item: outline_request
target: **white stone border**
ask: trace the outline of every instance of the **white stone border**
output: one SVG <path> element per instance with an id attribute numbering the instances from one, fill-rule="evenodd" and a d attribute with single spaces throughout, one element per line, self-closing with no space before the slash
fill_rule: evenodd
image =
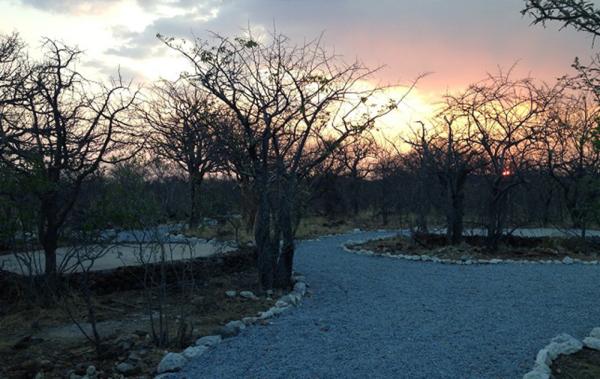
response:
<path id="1" fill-rule="evenodd" d="M 245 317 L 240 320 L 229 321 L 223 328 L 224 331 L 231 333 L 231 336 L 237 335 L 240 331 L 260 321 L 272 318 L 300 304 L 301 300 L 306 294 L 308 285 L 304 276 L 294 274 L 292 278 L 294 285 L 293 290 L 289 293 L 280 297 L 276 302 L 275 305 L 266 311 L 259 313 L 257 317 Z M 221 335 L 213 335 L 199 338 L 195 343 L 184 350 L 180 353 L 171 352 L 167 352 L 162 359 L 157 368 L 157 375 L 154 379 L 168 379 L 171 375 L 180 370 L 189 360 L 197 358 L 213 347 L 220 343 L 223 339 Z"/>
<path id="2" fill-rule="evenodd" d="M 551 375 L 551 363 L 560 355 L 568 355 L 573 354 L 581 350 L 584 346 L 590 349 L 600 350 L 600 326 L 591 330 L 589 337 L 584 338 L 582 342 L 567 334 L 561 334 L 553 338 L 550 343 L 543 348 L 537 353 L 533 369 L 524 375 L 522 379 L 549 379 Z"/>
<path id="3" fill-rule="evenodd" d="M 564 264 L 569 265 L 573 264 L 594 265 L 600 264 L 599 260 L 587 261 L 567 256 L 561 260 L 525 260 L 503 259 L 496 258 L 492 259 L 464 259 L 459 260 L 451 259 L 444 259 L 428 255 L 406 254 L 377 253 L 369 250 L 359 249 L 353 249 L 348 246 L 352 245 L 356 245 L 365 243 L 371 241 L 381 240 L 391 238 L 389 236 L 361 240 L 349 241 L 341 244 L 342 249 L 351 253 L 368 256 L 375 256 L 416 261 L 420 261 L 446 264 L 467 265 L 502 264 Z"/>

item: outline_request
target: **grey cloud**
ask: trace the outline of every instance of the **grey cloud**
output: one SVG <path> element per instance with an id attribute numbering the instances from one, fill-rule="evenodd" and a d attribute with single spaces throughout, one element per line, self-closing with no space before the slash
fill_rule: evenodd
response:
<path id="1" fill-rule="evenodd" d="M 141 32 L 134 32 L 121 27 L 113 28 L 112 33 L 115 38 L 121 41 L 120 46 L 112 48 L 106 51 L 107 54 L 122 56 L 132 58 L 142 58 L 157 54 L 162 46 L 156 37 L 158 33 L 169 36 L 178 37 L 189 37 L 193 32 L 203 28 L 207 18 L 215 8 L 225 3 L 221 0 L 179 0 L 168 4 L 184 8 L 188 4 L 193 4 L 193 7 L 184 14 L 175 16 L 158 18 Z M 155 5 L 160 1 L 152 0 L 138 0 L 138 2 L 144 1 L 146 6 Z"/>
<path id="2" fill-rule="evenodd" d="M 192 14 L 165 18 L 160 18 L 145 28 L 142 32 L 136 33 L 131 32 L 125 33 L 118 29 L 115 34 L 124 37 L 123 43 L 118 47 L 112 48 L 106 51 L 107 54 L 116 55 L 133 58 L 142 58 L 154 55 L 162 45 L 156 37 L 157 33 L 169 36 L 178 37 L 189 37 L 202 23 L 198 18 L 198 14 Z"/>
<path id="3" fill-rule="evenodd" d="M 85 11 L 94 12 L 99 8 L 116 4 L 125 0 L 21 0 L 22 4 L 46 11 L 55 13 L 64 12 Z M 173 8 L 186 9 L 202 8 L 218 6 L 224 0 L 137 0 L 137 2 L 143 9 L 151 11 L 157 9 L 158 6 L 163 5 Z"/>
<path id="4" fill-rule="evenodd" d="M 71 12 L 82 9 L 97 9 L 97 7 L 108 6 L 118 3 L 123 0 L 47 0 L 22 0 L 23 4 L 46 11 L 53 12 Z"/>
<path id="5" fill-rule="evenodd" d="M 174 37 L 206 36 L 206 30 L 226 35 L 238 34 L 249 25 L 269 29 L 273 26 L 296 41 L 313 38 L 325 30 L 325 44 L 351 60 L 357 55 L 371 66 L 386 64 L 390 67 L 384 75 L 385 80 L 410 79 L 423 72 L 433 71 L 442 77 L 460 81 L 447 84 L 464 85 L 465 76 L 480 77 L 497 65 L 508 66 L 520 59 L 525 70 L 536 68 L 544 74 L 560 65 L 566 72 L 573 57 L 590 49 L 590 42 L 583 35 L 566 30 L 559 33 L 551 26 L 547 29 L 530 27 L 528 20 L 522 18 L 519 12 L 523 5 L 523 0 L 377 0 L 177 0 L 170 3 L 186 12 L 182 16 L 158 18 L 141 33 L 116 32 L 123 41 L 122 46 L 111 50 L 112 54 L 140 57 L 160 53 L 155 35 L 159 33 Z M 146 7 L 156 6 L 160 0 L 137 0 Z M 218 9 L 217 17 L 207 20 L 203 19 L 213 7 Z"/>

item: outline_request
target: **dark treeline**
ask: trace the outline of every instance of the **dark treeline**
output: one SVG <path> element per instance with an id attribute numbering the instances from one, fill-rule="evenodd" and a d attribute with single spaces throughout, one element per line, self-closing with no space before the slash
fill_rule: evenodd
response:
<path id="1" fill-rule="evenodd" d="M 460 244 L 466 227 L 485 229 L 489 249 L 495 250 L 508 229 L 523 226 L 547 226 L 576 229 L 584 239 L 587 228 L 598 225 L 599 154 L 596 148 L 598 109 L 595 66 L 576 66 L 576 73 L 548 85 L 530 78 L 514 78 L 510 71 L 491 75 L 461 91 L 444 96 L 436 115 L 408 127 L 397 139 L 383 138 L 374 131 L 378 119 L 396 111 L 403 98 L 386 98 L 386 87 L 364 86 L 376 71 L 357 61 L 348 63 L 324 49 L 318 39 L 297 45 L 277 33 L 260 42 L 249 35 L 232 39 L 216 35 L 208 40 L 181 41 L 158 35 L 163 43 L 188 61 L 190 69 L 174 81 L 163 80 L 139 89 L 119 77 L 105 83 L 87 79 L 77 68 L 83 51 L 50 39 L 43 40 L 41 59 L 32 59 L 18 34 L 0 36 L 0 246 L 7 251 L 31 244 L 45 250 L 47 275 L 57 275 L 56 247 L 110 228 L 151 228 L 163 223 L 184 223 L 193 229 L 212 219 L 219 223 L 236 217 L 252 233 L 258 256 L 259 279 L 263 288 L 290 286 L 296 229 L 302 217 L 317 215 L 344 221 L 369 211 L 375 226 L 406 226 L 424 234 L 434 227 L 447 227 L 448 243 Z M 417 80 L 405 91 L 408 96 Z"/>

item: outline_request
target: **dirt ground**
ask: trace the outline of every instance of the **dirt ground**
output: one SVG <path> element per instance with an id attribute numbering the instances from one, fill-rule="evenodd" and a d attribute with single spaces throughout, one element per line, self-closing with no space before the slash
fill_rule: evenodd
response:
<path id="1" fill-rule="evenodd" d="M 335 234 L 343 234 L 358 228 L 362 230 L 372 230 L 384 228 L 391 229 L 396 229 L 407 227 L 407 222 L 396 216 L 390 216 L 388 223 L 384 225 L 378 216 L 370 212 L 364 211 L 350 218 L 331 218 L 320 216 L 307 216 L 301 219 L 296 231 L 296 239 L 302 240 L 316 238 L 324 235 Z M 235 226 L 229 222 L 208 226 L 202 226 L 195 229 L 187 229 L 182 233 L 189 237 L 195 237 L 207 239 L 214 239 L 220 241 L 228 241 L 237 240 L 242 243 L 251 241 L 253 237 L 250 234 L 240 223 Z"/>
<path id="2" fill-rule="evenodd" d="M 449 246 L 444 235 L 430 235 L 432 234 L 413 237 L 397 236 L 380 240 L 375 240 L 349 246 L 350 248 L 368 250 L 382 254 L 426 255 L 433 256 L 443 259 L 461 260 L 470 259 L 488 259 L 537 260 L 563 260 L 566 256 L 583 260 L 598 260 L 600 251 L 598 241 L 591 240 L 584 243 L 579 238 L 531 237 L 510 237 L 503 240 L 496 252 L 486 249 L 484 237 L 476 236 L 465 237 L 463 242 L 459 245 Z"/>
<path id="3" fill-rule="evenodd" d="M 552 370 L 552 379 L 596 379 L 600 378 L 600 351 L 585 348 L 575 354 L 560 356 L 554 361 L 551 368 Z"/>
<path id="4" fill-rule="evenodd" d="M 19 298 L 12 302 L 2 301 L 0 311 L 0 378 L 34 378 L 39 372 L 44 372 L 44 378 L 68 378 L 72 373 L 83 375 L 88 366 L 94 365 L 99 373 L 98 378 L 121 378 L 115 366 L 122 362 L 134 363 L 134 369 L 127 376 L 139 378 L 151 378 L 165 350 L 179 351 L 191 344 L 199 337 L 213 334 L 228 321 L 254 315 L 271 307 L 279 294 L 274 294 L 270 297 L 260 293 L 257 284 L 257 273 L 253 266 L 246 264 L 235 272 L 217 272 L 198 281 L 194 289 L 184 296 L 175 292 L 162 307 L 170 323 L 168 327 L 170 339 L 167 345 L 157 349 L 152 338 L 148 308 L 149 291 L 145 289 L 123 290 L 123 285 L 116 286 L 117 290 L 95 296 L 94 303 L 97 314 L 98 330 L 102 338 L 102 354 L 96 354 L 93 346 L 83 335 L 73 320 L 80 322 L 82 328 L 89 330 L 86 307 L 80 295 L 70 296 L 43 306 Z M 258 295 L 258 299 L 246 299 L 239 296 L 230 297 L 225 294 L 229 290 L 241 291 L 248 290 Z M 185 315 L 186 336 L 178 340 L 175 336 L 181 325 L 181 315 Z M 156 317 L 156 306 L 153 310 Z"/>

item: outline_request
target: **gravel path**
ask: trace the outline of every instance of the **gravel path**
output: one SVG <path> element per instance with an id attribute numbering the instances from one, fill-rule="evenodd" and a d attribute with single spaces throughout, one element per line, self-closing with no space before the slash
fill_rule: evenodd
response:
<path id="1" fill-rule="evenodd" d="M 179 374 L 180 378 L 480 378 L 519 378 L 531 368 L 536 352 L 558 333 L 567 332 L 576 337 L 584 337 L 592 327 L 600 325 L 600 267 L 577 265 L 520 265 L 516 264 L 469 266 L 448 265 L 362 256 L 341 251 L 340 244 L 348 241 L 382 236 L 382 233 L 357 233 L 299 243 L 296 269 L 306 276 L 313 295 L 305 298 L 301 307 L 274 319 L 270 326 L 248 328 L 238 337 L 229 339 L 191 363 Z"/>

